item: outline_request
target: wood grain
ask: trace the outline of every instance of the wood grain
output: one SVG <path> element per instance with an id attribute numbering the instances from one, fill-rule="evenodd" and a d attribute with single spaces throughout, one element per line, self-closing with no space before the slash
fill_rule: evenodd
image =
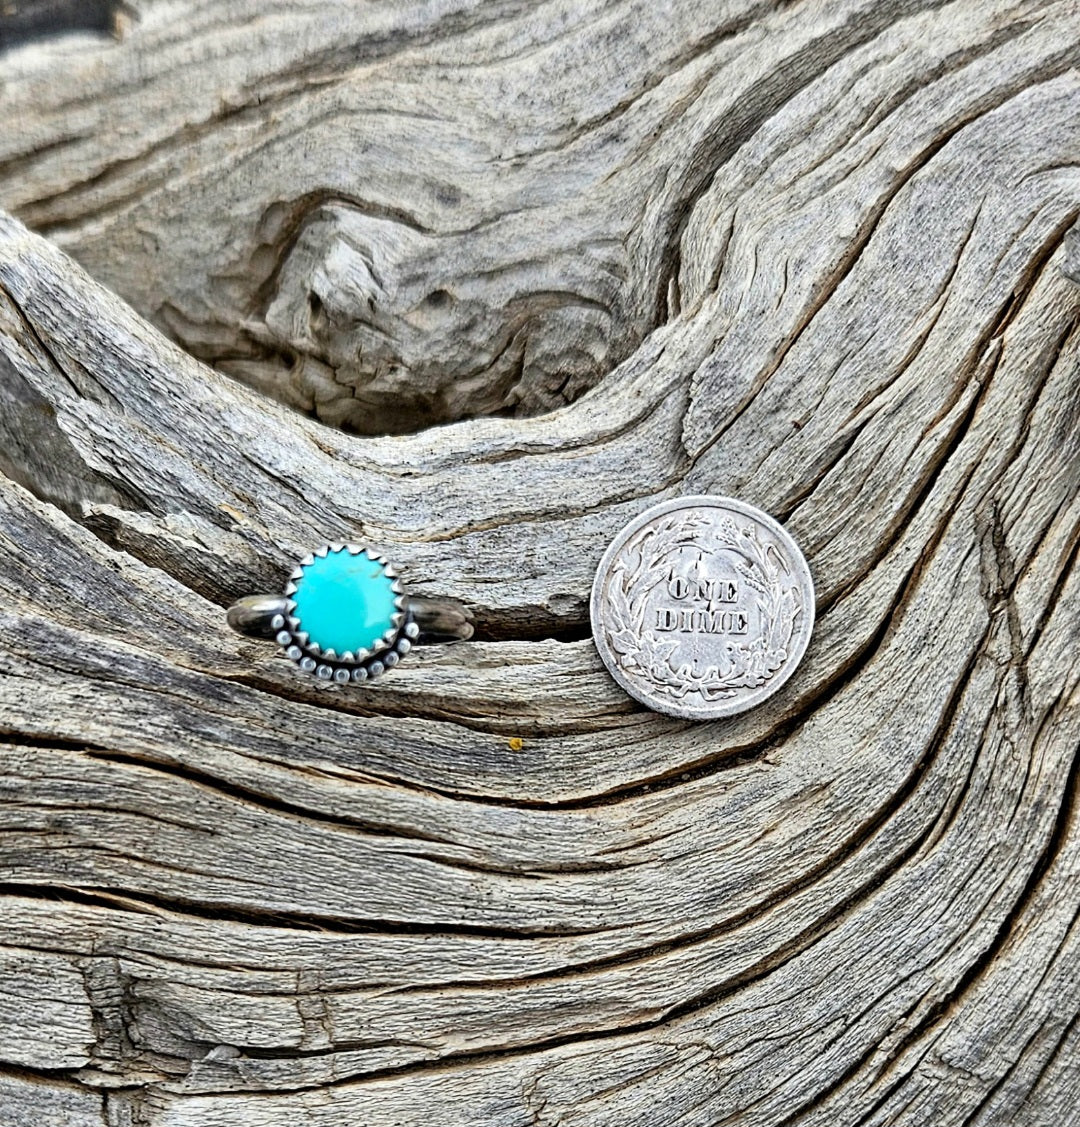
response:
<path id="1" fill-rule="evenodd" d="M 1080 1104 L 1080 688 L 1080 394 L 1080 12 L 1072 2 L 578 3 L 327 6 L 186 1 L 143 5 L 117 42 L 38 42 L 3 56 L 1 194 L 0 304 L 0 1029 L 0 1126 L 43 1122 L 92 1127 L 380 1127 L 429 1123 L 507 1127 L 1073 1124 Z M 587 596 L 595 566 L 615 530 L 651 502 L 689 491 L 736 495 L 777 515 L 805 549 L 818 589 L 818 626 L 799 674 L 763 707 L 727 721 L 693 726 L 638 709 L 608 679 L 588 637 Z M 320 540 L 356 537 L 383 543 L 415 592 L 465 600 L 479 625 L 474 642 L 426 648 L 377 685 L 345 691 L 301 678 L 270 649 L 227 632 L 222 608 L 242 592 L 276 588 L 289 561 Z"/>

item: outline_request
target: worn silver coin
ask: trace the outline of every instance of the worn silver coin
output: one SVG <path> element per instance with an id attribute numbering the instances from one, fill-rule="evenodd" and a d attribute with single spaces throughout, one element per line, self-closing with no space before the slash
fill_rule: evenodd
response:
<path id="1" fill-rule="evenodd" d="M 592 629 L 596 647 L 614 679 L 632 696 L 652 709 L 682 718 L 704 720 L 729 716 L 752 708 L 771 696 L 790 678 L 806 651 L 814 623 L 814 591 L 807 562 L 792 538 L 771 516 L 744 502 L 718 496 L 690 496 L 656 505 L 637 517 L 618 533 L 599 564 L 591 596 Z"/>

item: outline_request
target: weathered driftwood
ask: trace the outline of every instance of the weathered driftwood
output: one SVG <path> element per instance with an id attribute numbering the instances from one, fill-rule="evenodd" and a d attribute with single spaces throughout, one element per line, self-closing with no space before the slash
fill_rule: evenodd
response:
<path id="1" fill-rule="evenodd" d="M 4 57 L 0 200 L 217 370 L 190 356 L 18 221 L 0 219 L 0 639 L 0 1126 L 251 1127 L 437 1124 L 505 1127 L 1071 1124 L 1080 1105 L 1080 815 L 1077 810 L 1080 487 L 1080 255 L 1071 233 L 1080 209 L 1080 12 L 1073 3 L 893 2 L 340 5 L 187 2 L 145 6 L 122 41 L 33 44 Z M 805 548 L 817 581 L 819 624 L 799 676 L 757 712 L 694 727 L 636 709 L 606 677 L 587 637 L 586 597 L 595 565 L 614 530 L 651 501 L 689 490 L 735 494 L 780 516 Z M 223 604 L 270 585 L 307 545 L 349 535 L 385 543 L 418 593 L 459 597 L 475 608 L 480 641 L 424 651 L 380 684 L 350 693 L 298 678 L 285 661 L 224 628 Z M 357 438 L 296 412 L 223 373 L 357 430 L 416 432 Z"/>

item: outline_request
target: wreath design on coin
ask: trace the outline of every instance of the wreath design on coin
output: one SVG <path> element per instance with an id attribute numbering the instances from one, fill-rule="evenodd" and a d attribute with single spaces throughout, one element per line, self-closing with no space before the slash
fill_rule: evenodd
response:
<path id="1" fill-rule="evenodd" d="M 756 688 L 766 683 L 786 661 L 795 627 L 803 608 L 796 583 L 783 581 L 790 571 L 775 545 L 761 545 L 755 528 L 726 518 L 717 526 L 705 516 L 689 519 L 683 516 L 664 519 L 647 527 L 626 546 L 613 570 L 606 594 L 612 615 L 607 641 L 626 667 L 647 678 L 658 692 L 675 700 L 696 692 L 708 702 L 732 696 L 740 689 Z M 719 547 L 730 550 L 737 558 L 736 574 L 752 593 L 765 630 L 749 643 L 728 637 L 717 660 L 696 671 L 691 662 L 677 662 L 678 642 L 657 638 L 643 627 L 648 596 L 668 579 L 667 558 L 690 547 L 707 556 Z"/>

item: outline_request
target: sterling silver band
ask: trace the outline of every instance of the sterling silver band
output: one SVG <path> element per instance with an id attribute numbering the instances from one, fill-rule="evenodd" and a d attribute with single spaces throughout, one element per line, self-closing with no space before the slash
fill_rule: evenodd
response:
<path id="1" fill-rule="evenodd" d="M 300 671 L 339 683 L 367 681 L 396 666 L 416 644 L 468 640 L 473 634 L 471 615 L 463 605 L 449 600 L 409 597 L 394 566 L 376 549 L 359 544 L 329 544 L 305 556 L 293 570 L 282 593 L 249 595 L 239 599 L 227 609 L 227 625 L 244 636 L 274 640 Z M 304 597 L 300 592 L 312 572 L 330 567 L 331 613 L 327 615 L 324 593 L 322 608 L 309 602 L 305 611 L 300 605 Z"/>
<path id="2" fill-rule="evenodd" d="M 416 597 L 408 597 L 408 608 L 419 632 L 415 642 L 419 644 L 469 640 L 473 635 L 474 627 L 471 618 L 464 606 L 450 600 L 439 600 Z M 248 637 L 273 640 L 281 629 L 281 621 L 288 613 L 288 598 L 283 595 L 261 594 L 242 597 L 232 604 L 227 610 L 227 623 L 233 630 Z"/>

